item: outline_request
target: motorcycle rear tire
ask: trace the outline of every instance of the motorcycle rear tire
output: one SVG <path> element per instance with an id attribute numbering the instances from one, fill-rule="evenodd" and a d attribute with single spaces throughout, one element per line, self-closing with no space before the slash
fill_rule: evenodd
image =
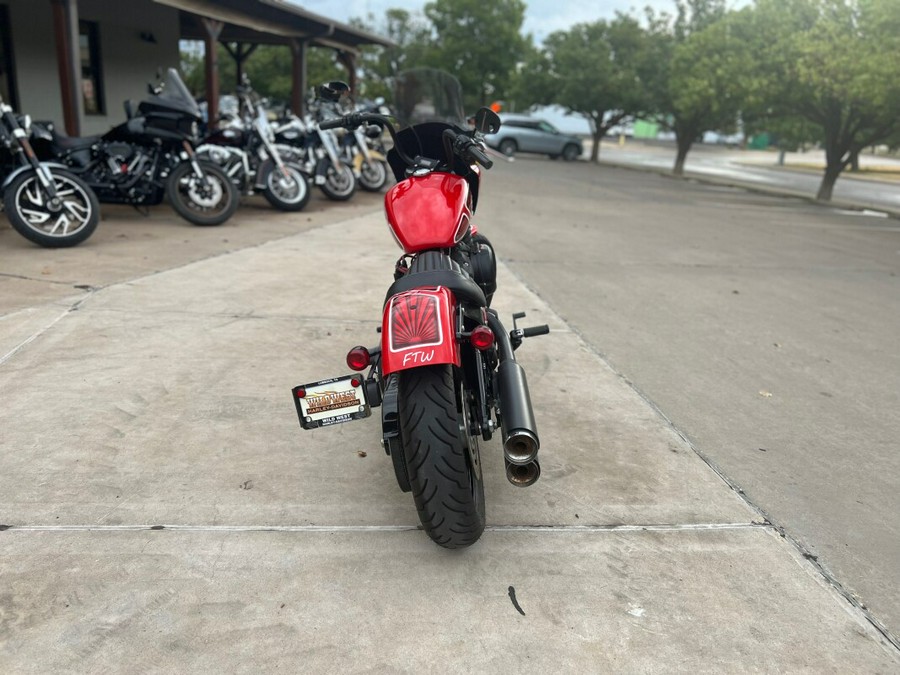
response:
<path id="1" fill-rule="evenodd" d="M 454 380 L 454 368 L 449 365 L 435 365 L 398 372 L 398 406 L 400 419 L 402 446 L 406 461 L 410 485 L 420 520 L 428 536 L 440 546 L 453 549 L 467 547 L 479 539 L 485 527 L 484 486 L 480 468 L 473 467 L 468 444 L 478 440 L 468 436 L 465 412 L 459 407 L 466 404 Z"/>
<path id="2" fill-rule="evenodd" d="M 167 185 L 167 195 L 174 210 L 183 218 L 195 225 L 202 226 L 217 226 L 228 220 L 237 210 L 240 200 L 240 195 L 228 175 L 218 166 L 207 161 L 198 161 L 201 169 L 207 180 L 212 181 L 213 194 L 209 197 L 216 201 L 208 207 L 193 200 L 190 191 L 196 186 L 186 185 L 181 181 L 195 181 L 199 180 L 193 173 L 193 168 L 190 162 L 181 162 L 170 174 Z"/>
<path id="3" fill-rule="evenodd" d="M 293 212 L 302 210 L 309 201 L 311 192 L 309 182 L 303 172 L 297 167 L 290 165 L 284 166 L 297 188 L 296 192 L 291 192 L 279 184 L 281 177 L 280 170 L 275 166 L 269 171 L 265 178 L 265 188 L 262 194 L 272 206 L 282 211 Z"/>
<path id="4" fill-rule="evenodd" d="M 46 193 L 35 171 L 27 171 L 16 177 L 7 187 L 3 195 L 5 210 L 10 223 L 17 232 L 30 241 L 46 248 L 58 248 L 71 247 L 81 243 L 90 237 L 96 229 L 100 216 L 100 208 L 96 194 L 82 179 L 68 172 L 54 168 L 50 170 L 57 192 L 63 203 L 63 210 L 55 213 L 48 210 Z M 57 229 L 60 224 L 59 218 L 67 216 L 77 221 L 73 230 L 59 234 Z M 22 214 L 25 210 L 32 214 L 31 219 Z M 41 223 L 40 217 L 47 219 Z"/>
<path id="5" fill-rule="evenodd" d="M 329 166 L 326 175 L 326 182 L 319 186 L 322 191 L 329 199 L 335 201 L 348 201 L 354 194 L 357 187 L 357 180 L 351 168 L 347 164 L 342 164 L 340 172 L 336 171 L 333 167 Z"/>

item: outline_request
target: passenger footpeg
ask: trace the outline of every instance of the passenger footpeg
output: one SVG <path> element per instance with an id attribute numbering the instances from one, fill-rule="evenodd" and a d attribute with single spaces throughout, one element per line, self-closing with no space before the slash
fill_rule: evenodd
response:
<path id="1" fill-rule="evenodd" d="M 514 328 L 509 334 L 513 349 L 517 349 L 521 344 L 524 339 L 541 335 L 548 334 L 550 330 L 548 325 L 545 324 L 521 329 L 517 327 L 517 320 L 526 317 L 526 312 L 518 312 L 513 314 L 513 324 Z"/>

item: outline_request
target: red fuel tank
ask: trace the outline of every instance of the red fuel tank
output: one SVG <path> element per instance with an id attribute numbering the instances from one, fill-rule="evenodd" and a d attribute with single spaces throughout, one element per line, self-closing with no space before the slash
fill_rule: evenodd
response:
<path id="1" fill-rule="evenodd" d="M 448 173 L 435 172 L 422 176 L 414 176 L 399 183 L 390 189 L 385 197 L 385 207 L 387 218 L 393 234 L 404 251 L 409 253 L 438 248 L 450 248 L 460 241 L 470 226 L 471 208 L 469 185 L 463 177 Z"/>

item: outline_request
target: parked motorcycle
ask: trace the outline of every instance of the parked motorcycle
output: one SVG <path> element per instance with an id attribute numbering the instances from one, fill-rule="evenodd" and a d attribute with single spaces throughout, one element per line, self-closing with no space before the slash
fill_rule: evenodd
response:
<path id="1" fill-rule="evenodd" d="M 247 79 L 237 90 L 241 108 L 236 115 L 221 122 L 219 128 L 206 138 L 197 149 L 198 156 L 215 163 L 228 175 L 239 191 L 246 194 L 261 193 L 271 205 L 283 211 L 300 211 L 308 203 L 311 193 L 308 179 L 302 166 L 288 162 L 275 143 L 275 135 L 261 102 L 254 97 Z"/>
<path id="2" fill-rule="evenodd" d="M 334 133 L 321 127 L 316 118 L 322 111 L 321 106 L 315 104 L 312 108 L 312 113 L 303 120 L 294 115 L 289 115 L 279 120 L 275 127 L 275 136 L 279 149 L 284 145 L 284 151 L 291 161 L 300 163 L 313 178 L 314 182 L 329 199 L 336 201 L 347 201 L 355 194 L 357 187 L 357 179 L 352 167 L 343 161 L 338 141 Z"/>
<path id="3" fill-rule="evenodd" d="M 496 288 L 496 262 L 491 244 L 470 222 L 479 197 L 480 166 L 488 169 L 493 165 L 484 150 L 483 135 L 498 131 L 500 118 L 487 107 L 477 112 L 474 129 L 466 129 L 459 100 L 450 102 L 446 93 L 460 91 L 452 76 L 425 71 L 400 78 L 401 85 L 416 90 L 426 105 L 417 109 L 443 121 L 418 123 L 398 133 L 391 119 L 376 113 L 354 113 L 320 124 L 323 129 L 343 127 L 351 130 L 369 122 L 384 125 L 395 143 L 387 157 L 398 183 L 385 194 L 388 224 L 403 250 L 383 307 L 380 344 L 374 347 L 354 346 L 347 355 L 347 365 L 359 374 L 333 378 L 295 387 L 292 392 L 302 429 L 312 429 L 369 417 L 372 408 L 381 406 L 383 448 L 392 460 L 395 476 L 401 491 L 411 492 L 424 530 L 438 544 L 449 549 L 469 546 L 481 536 L 485 525 L 485 501 L 479 439 L 490 440 L 497 430 L 501 433 L 508 481 L 517 487 L 531 486 L 539 477 L 539 440 L 525 374 L 513 355 L 525 338 L 550 332 L 546 325 L 522 329 L 515 324 L 525 313 L 514 314 L 514 330 L 508 332 L 490 305 Z M 323 86 L 323 95 L 335 97 L 346 85 L 334 82 Z"/>
<path id="4" fill-rule="evenodd" d="M 384 154 L 370 147 L 369 138 L 376 137 L 381 134 L 381 127 L 375 125 L 365 128 L 359 127 L 344 134 L 341 140 L 341 153 L 344 163 L 352 166 L 360 187 L 368 192 L 380 192 L 388 180 L 388 165 Z"/>
<path id="5" fill-rule="evenodd" d="M 28 240 L 48 248 L 75 246 L 89 238 L 99 223 L 99 204 L 96 196 L 88 185 L 61 165 L 39 161 L 30 141 L 32 122 L 28 115 L 17 117 L 10 106 L 0 99 L 0 173 L 5 174 L 0 188 L 3 194 L 3 204 L 13 228 Z"/>
<path id="6" fill-rule="evenodd" d="M 150 96 L 140 102 L 135 113 L 130 100 L 124 104 L 128 120 L 101 136 L 73 138 L 59 133 L 51 123 L 44 126 L 50 133 L 48 141 L 35 146 L 41 157 L 59 160 L 93 188 L 101 202 L 130 204 L 139 207 L 160 204 L 166 195 L 176 212 L 194 225 L 219 225 L 232 216 L 239 204 L 239 194 L 223 171 L 216 165 L 198 158 L 195 149 L 201 115 L 198 105 L 174 69 L 169 69 L 162 86 L 148 86 Z"/>

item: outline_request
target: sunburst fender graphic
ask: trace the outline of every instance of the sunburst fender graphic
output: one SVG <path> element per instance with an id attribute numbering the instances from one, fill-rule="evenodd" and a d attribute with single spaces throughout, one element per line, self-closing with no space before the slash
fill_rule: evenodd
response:
<path id="1" fill-rule="evenodd" d="M 391 337 L 391 348 L 395 351 L 439 344 L 441 340 L 440 320 L 438 314 L 438 305 L 436 297 L 414 294 L 395 297 L 392 302 L 390 321 Z"/>

